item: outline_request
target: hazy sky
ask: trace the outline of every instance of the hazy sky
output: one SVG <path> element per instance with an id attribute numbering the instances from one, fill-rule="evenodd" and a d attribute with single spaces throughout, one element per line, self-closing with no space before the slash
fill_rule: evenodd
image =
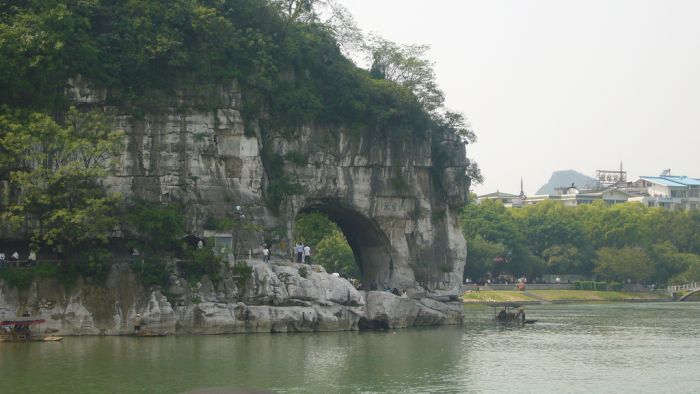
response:
<path id="1" fill-rule="evenodd" d="M 519 190 L 520 177 L 524 179 L 526 193 L 532 194 L 547 181 L 553 170 L 572 169 L 593 176 L 596 169 L 616 169 L 622 161 L 629 178 L 660 174 L 663 169 L 670 168 L 673 174 L 700 177 L 700 1 L 662 0 L 480 0 L 342 0 L 343 4 L 352 12 L 361 28 L 400 43 L 430 44 L 429 58 L 434 61 L 439 83 L 446 95 L 448 107 L 465 113 L 477 134 L 478 142 L 468 147 L 468 156 L 477 160 L 486 178 L 485 184 L 473 188 L 479 194 L 500 190 L 516 194 Z"/>

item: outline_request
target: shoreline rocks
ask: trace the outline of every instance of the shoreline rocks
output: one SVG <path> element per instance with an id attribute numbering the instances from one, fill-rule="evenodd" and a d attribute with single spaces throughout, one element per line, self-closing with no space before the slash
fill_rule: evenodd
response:
<path id="1" fill-rule="evenodd" d="M 67 292 L 55 279 L 37 279 L 25 290 L 10 288 L 0 280 L 0 319 L 14 317 L 28 310 L 33 318 L 47 320 L 42 324 L 34 327 L 34 332 L 61 335 L 127 335 L 133 333 L 133 322 L 137 313 L 141 315 L 149 332 L 171 334 L 211 334 L 344 331 L 371 329 L 390 329 L 420 326 L 459 324 L 463 321 L 462 302 L 442 302 L 432 298 L 421 289 L 412 289 L 413 298 L 402 298 L 383 291 L 357 291 L 349 281 L 326 273 L 322 266 L 308 266 L 306 278 L 299 275 L 299 264 L 290 263 L 270 264 L 254 261 L 248 263 L 253 269 L 252 275 L 240 289 L 230 274 L 215 284 L 206 276 L 196 283 L 191 285 L 183 278 L 172 275 L 167 289 L 154 288 L 146 289 L 138 283 L 136 276 L 126 264 L 114 264 L 105 286 L 96 286 L 80 280 Z"/>

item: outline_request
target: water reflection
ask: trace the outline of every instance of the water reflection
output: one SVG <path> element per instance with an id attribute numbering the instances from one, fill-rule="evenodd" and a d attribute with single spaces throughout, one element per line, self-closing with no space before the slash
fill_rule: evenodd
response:
<path id="1" fill-rule="evenodd" d="M 486 322 L 493 315 L 490 309 L 467 309 L 464 327 L 401 330 L 384 332 L 170 337 L 162 338 L 66 338 L 63 343 L 0 344 L 0 391 L 4 393 L 18 392 L 55 393 L 143 392 L 156 393 L 184 392 L 201 388 L 257 389 L 278 392 L 501 392 L 515 390 L 526 392 L 689 392 L 688 383 L 695 382 L 700 371 L 700 347 L 696 345 L 700 330 L 700 304 L 640 304 L 554 305 L 528 308 L 528 317 L 539 319 L 536 324 L 523 327 L 503 327 Z"/>

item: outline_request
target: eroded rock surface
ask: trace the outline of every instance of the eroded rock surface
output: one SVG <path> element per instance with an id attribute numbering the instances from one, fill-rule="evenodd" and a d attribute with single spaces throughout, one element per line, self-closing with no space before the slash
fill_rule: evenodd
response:
<path id="1" fill-rule="evenodd" d="M 356 290 L 348 281 L 325 272 L 321 266 L 309 266 L 307 277 L 300 277 L 299 270 L 300 265 L 289 263 L 268 264 L 254 260 L 251 264 L 254 272 L 242 288 L 238 288 L 234 278 L 228 277 L 214 285 L 206 276 L 198 283 L 191 285 L 173 274 L 168 289 L 145 289 L 138 284 L 127 265 L 114 265 L 105 286 L 96 286 L 79 281 L 67 292 L 56 280 L 44 279 L 36 281 L 26 291 L 10 288 L 0 281 L 0 319 L 19 316 L 26 309 L 34 318 L 47 320 L 34 329 L 38 332 L 65 335 L 120 335 L 132 333 L 134 320 L 138 312 L 145 321 L 145 329 L 154 333 L 183 334 L 215 334 L 261 332 L 294 332 L 339 331 L 384 328 L 397 328 L 420 325 L 458 324 L 462 322 L 461 304 L 440 302 L 427 297 L 403 298 L 384 292 L 376 291 L 364 292 Z"/>
<path id="2" fill-rule="evenodd" d="M 207 219 L 231 216 L 234 205 L 244 207 L 247 219 L 264 228 L 286 229 L 286 234 L 272 248 L 274 253 L 288 257 L 294 240 L 293 223 L 297 213 L 318 211 L 326 214 L 340 226 L 352 247 L 362 271 L 365 287 L 376 281 L 379 288 L 422 289 L 458 292 L 466 259 L 466 244 L 458 224 L 458 210 L 466 203 L 470 180 L 465 174 L 468 163 L 464 145 L 457 136 L 445 131 L 429 130 L 422 131 L 357 129 L 339 125 L 335 127 L 310 124 L 295 131 L 274 129 L 270 124 L 262 128 L 256 120 L 244 121 L 242 114 L 243 99 L 235 83 L 212 94 L 211 103 L 219 103 L 206 112 L 178 95 L 169 102 L 154 104 L 146 113 L 133 116 L 123 109 L 105 106 L 104 93 L 91 91 L 86 81 L 72 80 L 72 90 L 75 101 L 85 107 L 102 108 L 115 119 L 115 127 L 125 132 L 125 148 L 107 182 L 113 191 L 158 201 L 181 201 L 185 203 L 190 231 L 202 235 Z M 302 293 L 298 297 L 317 296 L 302 283 L 287 285 L 289 291 Z M 259 235 L 252 233 L 241 235 L 247 248 L 259 248 Z M 270 186 L 276 183 L 279 192 L 289 194 L 276 203 L 270 204 Z M 288 184 L 299 184 L 301 192 L 291 193 L 290 186 L 279 188 L 281 178 Z M 256 289 L 260 293 L 246 295 L 257 298 L 267 290 Z M 281 288 L 272 281 L 262 287 Z M 269 164 L 276 160 L 282 167 Z"/>

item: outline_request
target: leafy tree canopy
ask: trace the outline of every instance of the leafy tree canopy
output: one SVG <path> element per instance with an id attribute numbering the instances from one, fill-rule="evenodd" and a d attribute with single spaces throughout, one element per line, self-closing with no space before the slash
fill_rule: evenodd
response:
<path id="1" fill-rule="evenodd" d="M 20 195 L 12 200 L 3 214 L 3 219 L 15 227 L 30 232 L 33 244 L 54 246 L 62 252 L 86 242 L 106 242 L 116 222 L 114 211 L 120 197 L 107 193 L 101 182 L 111 164 L 112 157 L 121 150 L 121 133 L 110 129 L 98 113 L 81 113 L 72 107 L 67 114 L 65 124 L 59 124 L 47 115 L 33 112 L 4 110 L 0 115 L 0 150 L 4 153 L 0 168 L 0 173 L 9 173 L 11 184 L 21 191 Z"/>
<path id="2" fill-rule="evenodd" d="M 697 210 L 673 211 L 657 208 L 648 208 L 635 202 L 609 206 L 601 202 L 568 208 L 555 201 L 547 201 L 517 209 L 506 209 L 500 202 L 484 201 L 479 204 L 471 204 L 463 209 L 460 219 L 468 246 L 468 259 L 464 274 L 475 279 L 507 273 L 519 276 L 525 273 L 570 274 L 598 275 L 603 278 L 618 280 L 651 281 L 658 284 L 674 283 L 694 277 L 699 248 L 700 214 Z"/>

